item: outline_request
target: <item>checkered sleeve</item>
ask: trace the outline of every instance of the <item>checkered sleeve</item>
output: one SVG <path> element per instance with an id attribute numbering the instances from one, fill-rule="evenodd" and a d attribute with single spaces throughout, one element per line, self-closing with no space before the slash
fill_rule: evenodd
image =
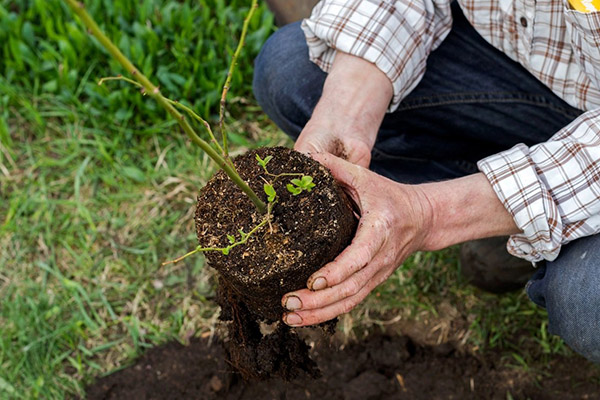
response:
<path id="1" fill-rule="evenodd" d="M 561 246 L 575 239 L 598 233 L 600 229 L 600 108 L 585 113 L 554 135 L 549 141 L 530 147 L 520 144 L 508 150 L 481 160 L 478 164 L 479 169 L 486 175 L 499 198 L 510 213 L 522 233 L 510 237 L 507 247 L 512 254 L 533 261 L 547 260 L 552 261 L 558 256 Z"/>
<path id="2" fill-rule="evenodd" d="M 452 20 L 449 0 L 322 0 L 315 7 L 310 18 L 304 20 L 302 24 L 309 48 L 310 59 L 328 73 L 337 50 L 360 57 L 375 64 L 392 81 L 394 94 L 389 111 L 395 110 L 400 102 L 418 83 L 424 74 L 427 58 L 430 52 L 440 44 L 450 31 Z"/>

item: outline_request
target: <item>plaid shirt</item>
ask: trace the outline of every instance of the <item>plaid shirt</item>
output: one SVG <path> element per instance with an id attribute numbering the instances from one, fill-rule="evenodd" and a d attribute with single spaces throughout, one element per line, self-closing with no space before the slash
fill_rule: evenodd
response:
<path id="1" fill-rule="evenodd" d="M 554 260 L 565 242 L 600 232 L 600 12 L 582 13 L 571 9 L 565 0 L 458 0 L 464 12 L 471 23 L 486 40 L 518 62 L 569 104 L 586 112 L 554 135 L 549 141 L 530 147 L 520 144 L 508 150 L 479 161 L 478 167 L 488 178 L 500 200 L 511 214 L 522 233 L 510 237 L 507 247 L 512 254 L 533 261 Z M 393 111 L 401 101 L 418 83 L 424 73 L 427 56 L 443 41 L 452 26 L 450 0 L 322 0 L 314 9 L 311 17 L 302 23 L 309 47 L 310 58 L 325 71 L 329 70 L 337 49 L 363 58 L 373 63 L 387 75 L 393 84 L 394 94 L 389 111 Z"/>

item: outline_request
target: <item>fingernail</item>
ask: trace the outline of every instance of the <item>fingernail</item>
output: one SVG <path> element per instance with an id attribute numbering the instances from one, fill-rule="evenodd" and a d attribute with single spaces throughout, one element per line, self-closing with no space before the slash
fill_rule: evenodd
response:
<path id="1" fill-rule="evenodd" d="M 291 295 L 292 296 L 288 296 L 285 302 L 285 308 L 288 310 L 292 311 L 297 310 L 302 308 L 302 302 L 297 296 Z"/>
<path id="2" fill-rule="evenodd" d="M 288 325 L 292 326 L 296 326 L 302 324 L 302 319 L 298 314 L 294 313 L 288 313 L 284 318 L 284 322 Z"/>
<path id="3" fill-rule="evenodd" d="M 311 286 L 311 290 L 321 290 L 327 287 L 327 280 L 323 277 L 317 277 L 313 282 Z"/>

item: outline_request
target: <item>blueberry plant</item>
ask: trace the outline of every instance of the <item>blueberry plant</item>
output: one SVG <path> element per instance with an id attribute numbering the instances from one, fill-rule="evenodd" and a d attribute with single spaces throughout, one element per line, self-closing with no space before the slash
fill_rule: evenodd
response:
<path id="1" fill-rule="evenodd" d="M 159 87 L 154 85 L 119 49 L 102 31 L 86 10 L 84 3 L 73 0 L 64 0 L 70 8 L 79 18 L 90 34 L 94 36 L 113 58 L 118 61 L 130 77 L 121 75 L 103 78 L 97 83 L 100 85 L 113 80 L 125 81 L 139 88 L 141 93 L 152 98 L 176 120 L 189 139 L 210 157 L 254 204 L 256 208 L 263 216 L 260 222 L 247 233 L 240 228 L 236 234 L 226 234 L 229 244 L 225 247 L 197 247 L 183 256 L 163 264 L 177 262 L 195 253 L 209 251 L 219 251 L 226 255 L 235 247 L 246 243 L 253 234 L 263 227 L 271 223 L 273 206 L 277 201 L 277 196 L 273 184 L 276 180 L 286 177 L 292 178 L 286 187 L 288 191 L 294 195 L 298 195 L 305 191 L 311 191 L 315 185 L 311 176 L 307 176 L 300 173 L 289 173 L 273 174 L 268 171 L 267 165 L 273 156 L 268 156 L 262 159 L 257 155 L 257 161 L 270 179 L 265 179 L 263 189 L 266 196 L 266 204 L 241 177 L 237 171 L 234 164 L 229 156 L 227 133 L 224 126 L 224 119 L 226 100 L 230 87 L 235 66 L 243 47 L 250 19 L 257 7 L 257 0 L 252 0 L 249 12 L 244 20 L 239 43 L 233 55 L 222 91 L 220 102 L 218 128 L 221 138 L 221 143 L 217 140 L 211 125 L 190 108 L 178 102 L 165 97 L 161 92 Z M 185 115 L 205 127 L 211 142 L 203 141 Z"/>

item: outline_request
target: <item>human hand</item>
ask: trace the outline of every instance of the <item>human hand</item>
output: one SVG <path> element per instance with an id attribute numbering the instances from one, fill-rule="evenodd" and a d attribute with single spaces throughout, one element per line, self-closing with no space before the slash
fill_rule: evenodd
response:
<path id="1" fill-rule="evenodd" d="M 373 145 L 372 140 L 368 140 L 367 135 L 358 135 L 352 136 L 349 134 L 343 135 L 338 133 L 335 128 L 325 126 L 314 120 L 311 120 L 302 131 L 295 144 L 294 149 L 300 152 L 310 154 L 325 153 L 329 153 L 361 167 L 368 168 L 371 158 L 371 149 Z"/>
<path id="2" fill-rule="evenodd" d="M 408 256 L 422 247 L 431 223 L 431 212 L 429 204 L 418 186 L 412 186 L 399 184 L 359 166 L 350 163 L 329 154 L 312 154 L 315 159 L 330 169 L 332 173 L 359 207 L 361 216 L 356 234 L 351 244 L 334 260 L 313 274 L 308 280 L 308 288 L 286 294 L 282 300 L 283 307 L 291 311 L 284 315 L 283 321 L 292 326 L 305 326 L 324 322 L 349 311 L 359 303 L 378 285 L 388 278 L 391 274 Z"/>
<path id="3" fill-rule="evenodd" d="M 385 74 L 373 64 L 358 57 L 338 51 L 335 57 L 331 70 L 326 78 L 320 99 L 313 111 L 311 118 L 305 126 L 295 144 L 295 150 L 306 153 L 327 152 L 355 164 L 367 168 L 370 162 L 372 149 L 380 126 L 393 94 L 392 84 Z"/>

